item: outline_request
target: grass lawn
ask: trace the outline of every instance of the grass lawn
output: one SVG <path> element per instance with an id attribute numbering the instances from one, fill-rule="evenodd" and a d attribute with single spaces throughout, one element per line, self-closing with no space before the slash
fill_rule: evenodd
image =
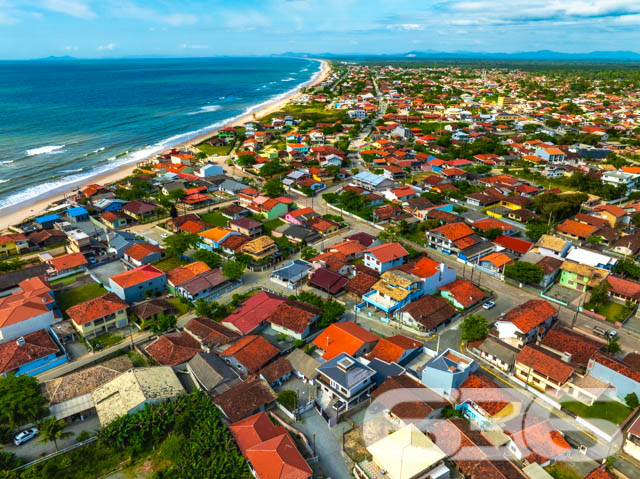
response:
<path id="1" fill-rule="evenodd" d="M 212 146 L 206 142 L 195 146 L 201 151 L 208 155 L 208 156 L 219 155 L 223 156 L 228 154 L 231 148 L 231 145 L 217 146 Z"/>
<path id="2" fill-rule="evenodd" d="M 140 354 L 135 351 L 129 351 L 126 353 L 129 358 L 133 364 L 134 367 L 144 367 L 149 365 L 149 364 L 146 358 Z"/>
<path id="3" fill-rule="evenodd" d="M 163 271 L 168 271 L 177 267 L 185 265 L 190 262 L 180 257 L 167 257 L 153 264 L 153 266 Z"/>
<path id="4" fill-rule="evenodd" d="M 273 230 L 284 224 L 284 221 L 280 220 L 281 219 L 276 218 L 263 223 L 263 228 L 265 232 L 268 236 L 271 232 Z"/>
<path id="5" fill-rule="evenodd" d="M 546 468 L 546 471 L 555 479 L 582 479 L 583 476 L 565 463 L 557 463 L 553 465 Z"/>
<path id="6" fill-rule="evenodd" d="M 203 213 L 199 215 L 202 220 L 203 221 L 213 226 L 224 227 L 226 226 L 229 220 L 228 218 L 224 217 L 220 211 L 216 211 L 208 213 Z"/>
<path id="7" fill-rule="evenodd" d="M 561 406 L 581 417 L 586 419 L 590 418 L 594 418 L 607 420 L 617 425 L 621 423 L 628 417 L 632 410 L 625 405 L 624 405 L 616 401 L 602 402 L 595 402 L 592 406 L 588 406 L 578 401 L 567 401 L 561 403 Z"/>
<path id="8" fill-rule="evenodd" d="M 70 307 L 91 299 L 101 296 L 107 293 L 107 290 L 102 287 L 99 283 L 92 283 L 71 290 L 55 293 L 57 305 L 66 317 L 66 310 Z"/>
<path id="9" fill-rule="evenodd" d="M 605 304 L 599 305 L 594 309 L 594 312 L 601 315 L 606 317 L 608 321 L 613 322 L 619 321 L 623 321 L 632 311 L 632 309 L 627 308 L 626 305 L 611 301 L 607 301 Z"/>
<path id="10" fill-rule="evenodd" d="M 120 343 L 124 338 L 124 336 L 117 334 L 111 333 L 107 333 L 102 335 L 95 338 L 88 340 L 94 348 L 99 344 L 101 349 L 107 348 L 108 347 Z"/>
<path id="11" fill-rule="evenodd" d="M 189 311 L 189 304 L 185 303 L 184 303 L 177 297 L 173 297 L 175 298 L 167 298 L 168 302 L 172 304 L 177 310 L 178 311 L 177 316 L 181 316 Z"/>
<path id="12" fill-rule="evenodd" d="M 85 274 L 83 271 L 82 273 L 78 273 L 65 277 L 50 281 L 50 285 L 65 284 L 73 283 L 77 279 Z"/>

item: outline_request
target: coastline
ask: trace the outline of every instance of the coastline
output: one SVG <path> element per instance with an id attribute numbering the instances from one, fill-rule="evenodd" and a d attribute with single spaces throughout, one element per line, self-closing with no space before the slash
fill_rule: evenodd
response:
<path id="1" fill-rule="evenodd" d="M 52 203 L 63 199 L 70 194 L 91 184 L 112 184 L 132 174 L 137 167 L 136 163 L 123 165 L 111 171 L 94 176 L 78 184 L 65 189 L 66 190 L 53 193 L 49 196 L 26 205 L 19 206 L 14 210 L 9 211 L 0 215 L 0 231 L 11 226 L 18 224 L 31 217 L 37 216 L 45 213 L 48 206 Z M 259 119 L 280 109 L 301 94 L 301 89 L 315 86 L 321 83 L 327 78 L 329 71 L 329 66 L 327 61 L 320 59 L 312 59 L 321 63 L 321 69 L 308 81 L 299 85 L 286 96 L 268 103 L 254 111 L 250 111 L 238 118 L 226 121 L 216 128 L 208 131 L 175 145 L 167 146 L 167 148 L 191 149 L 196 145 L 210 138 L 220 129 L 231 126 L 239 126 L 253 119 Z"/>

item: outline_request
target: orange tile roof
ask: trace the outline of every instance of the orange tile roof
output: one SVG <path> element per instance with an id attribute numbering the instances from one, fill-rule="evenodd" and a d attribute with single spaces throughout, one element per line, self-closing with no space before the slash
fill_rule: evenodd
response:
<path id="1" fill-rule="evenodd" d="M 394 362 L 398 362 L 402 356 L 406 351 L 421 347 L 422 343 L 400 334 L 397 335 L 380 339 L 371 352 L 367 355 L 367 359 L 372 360 L 375 358 L 385 361 L 389 363 Z"/>
<path id="2" fill-rule="evenodd" d="M 149 243 L 135 243 L 124 251 L 125 255 L 137 261 L 141 261 L 149 255 L 155 253 L 159 253 L 163 251 L 163 249 L 157 246 L 153 245 Z"/>
<path id="3" fill-rule="evenodd" d="M 395 260 L 401 258 L 408 256 L 409 254 L 401 244 L 397 243 L 387 243 L 381 245 L 375 246 L 364 251 L 364 252 L 372 255 L 382 263 L 390 262 Z"/>
<path id="4" fill-rule="evenodd" d="M 18 285 L 20 289 L 12 294 L 0 298 L 0 327 L 8 326 L 44 313 L 49 310 L 49 305 L 54 302 L 48 283 L 43 277 L 35 277 L 20 282 Z"/>
<path id="5" fill-rule="evenodd" d="M 598 228 L 594 226 L 586 224 L 580 223 L 576 221 L 570 219 L 566 219 L 565 221 L 557 226 L 557 230 L 561 232 L 576 236 L 580 238 L 586 238 L 594 234 Z"/>
<path id="6" fill-rule="evenodd" d="M 4 343 L 0 344 L 0 374 L 7 373 L 24 365 L 45 357 L 59 352 L 57 345 L 49 335 L 46 330 L 43 329 L 23 336 L 24 344 L 18 344 L 17 340 L 11 340 Z"/>
<path id="7" fill-rule="evenodd" d="M 459 303 L 464 307 L 467 307 L 479 301 L 487 295 L 484 292 L 469 281 L 462 279 L 457 279 L 445 286 L 438 288 L 442 291 L 448 291 L 455 299 Z"/>
<path id="8" fill-rule="evenodd" d="M 481 258 L 480 257 L 480 261 L 485 261 L 489 262 L 498 268 L 500 268 L 512 262 L 514 260 L 506 254 L 499 252 L 493 252 Z"/>
<path id="9" fill-rule="evenodd" d="M 512 435 L 512 439 L 529 462 L 545 463 L 547 460 L 556 458 L 570 451 L 571 447 L 564 438 L 560 432 L 553 430 L 547 421 L 544 421 L 528 427 Z"/>
<path id="10" fill-rule="evenodd" d="M 511 321 L 522 333 L 526 334 L 534 328 L 546 321 L 546 320 L 559 312 L 551 304 L 544 300 L 540 299 L 532 299 L 510 310 L 500 321 Z"/>
<path id="11" fill-rule="evenodd" d="M 456 400 L 461 403 L 467 400 L 472 400 L 486 412 L 489 417 L 496 415 L 506 407 L 511 402 L 505 391 L 501 390 L 500 386 L 484 375 L 473 373 L 458 387 L 459 396 Z"/>
<path id="12" fill-rule="evenodd" d="M 180 266 L 171 270 L 166 273 L 167 277 L 167 281 L 174 285 L 177 285 L 198 275 L 210 270 L 209 266 L 205 263 L 201 261 L 196 261 L 186 265 Z"/>
<path id="13" fill-rule="evenodd" d="M 559 384 L 562 385 L 570 378 L 574 371 L 573 367 L 559 359 L 550 353 L 533 346 L 525 345 L 516 357 L 516 361 L 549 378 Z"/>
<path id="14" fill-rule="evenodd" d="M 73 322 L 79 325 L 84 324 L 128 308 L 128 304 L 117 296 L 115 293 L 108 293 L 100 297 L 94 298 L 68 308 L 66 312 Z"/>
<path id="15" fill-rule="evenodd" d="M 265 365 L 279 354 L 279 350 L 269 343 L 264 337 L 255 335 L 249 335 L 241 338 L 220 354 L 220 357 L 225 357 L 232 356 L 247 369 L 248 373 L 253 373 L 257 371 Z"/>
<path id="16" fill-rule="evenodd" d="M 431 232 L 436 232 L 440 233 L 448 239 L 448 240 L 453 241 L 472 235 L 474 233 L 472 229 L 466 224 L 462 222 L 457 222 L 448 224 L 432 229 Z"/>
<path id="17" fill-rule="evenodd" d="M 231 230 L 224 228 L 218 227 L 213 228 L 199 233 L 199 236 L 209 239 L 215 242 L 218 242 L 224 238 L 227 234 L 231 233 Z"/>
<path id="18" fill-rule="evenodd" d="M 411 273 L 422 278 L 428 278 L 434 275 L 438 272 L 440 263 L 428 257 L 424 256 L 419 259 L 411 269 L 410 272 Z"/>
<path id="19" fill-rule="evenodd" d="M 164 276 L 165 273 L 151 265 L 144 265 L 134 269 L 109 277 L 113 281 L 124 289 L 137 285 L 140 283 L 154 279 L 160 276 Z"/>
<path id="20" fill-rule="evenodd" d="M 380 338 L 352 322 L 341 322 L 332 324 L 328 327 L 317 337 L 313 341 L 314 344 L 324 351 L 323 358 L 328 361 L 343 352 L 353 356 L 364 344 L 372 342 L 377 342 Z"/>
<path id="21" fill-rule="evenodd" d="M 50 259 L 48 262 L 57 272 L 61 272 L 84 265 L 88 263 L 86 259 L 82 253 L 71 253 Z"/>
<path id="22" fill-rule="evenodd" d="M 160 364 L 174 366 L 186 362 L 202 350 L 199 342 L 186 332 L 185 331 L 178 333 L 162 335 L 153 343 L 144 349 Z"/>
<path id="23" fill-rule="evenodd" d="M 346 256 L 353 255 L 364 251 L 365 247 L 359 242 L 355 240 L 346 240 L 339 243 L 333 245 L 327 248 L 326 250 L 338 252 Z"/>

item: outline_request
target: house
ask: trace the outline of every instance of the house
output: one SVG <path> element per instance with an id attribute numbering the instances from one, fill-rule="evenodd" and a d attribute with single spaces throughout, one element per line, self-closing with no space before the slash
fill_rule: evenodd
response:
<path id="1" fill-rule="evenodd" d="M 338 322 L 330 325 L 313 340 L 313 344 L 319 349 L 319 353 L 325 361 L 329 361 L 343 352 L 352 357 L 358 357 L 371 352 L 380 338 L 367 330 L 351 322 Z"/>
<path id="2" fill-rule="evenodd" d="M 66 242 L 67 238 L 64 232 L 56 230 L 39 230 L 31 233 L 27 236 L 28 242 L 40 248 L 46 248 L 50 246 L 57 245 L 61 244 Z M 10 246 L 7 248 L 11 251 L 12 247 Z"/>
<path id="3" fill-rule="evenodd" d="M 281 426 L 275 426 L 264 411 L 231 424 L 229 428 L 242 454 L 248 460 L 253 473 L 256 478 L 284 478 L 307 479 L 312 477 L 312 471 L 304 458 L 296 448 L 295 443 L 285 428 Z"/>
<path id="4" fill-rule="evenodd" d="M 52 325 L 61 321 L 62 319 L 57 311 L 53 293 L 44 277 L 38 276 L 19 281 L 18 288 L 8 295 L 0 297 L 0 342 L 8 341 L 44 329 L 49 329 Z"/>
<path id="5" fill-rule="evenodd" d="M 409 424 L 367 446 L 373 460 L 366 467 L 356 463 L 356 469 L 363 466 L 363 477 L 371 477 L 364 470 L 376 465 L 378 477 L 388 477 L 392 479 L 411 479 L 415 478 L 430 479 L 435 479 L 443 477 L 449 477 L 449 470 L 444 461 L 447 456 L 429 437 L 422 432 L 413 424 Z"/>
<path id="6" fill-rule="evenodd" d="M 336 410 L 341 411 L 347 411 L 367 398 L 369 393 L 375 388 L 375 383 L 373 379 L 375 372 L 373 369 L 358 361 L 347 353 L 343 352 L 316 368 L 319 374 L 316 380 L 322 393 L 327 395 L 330 399 L 336 399 Z"/>
<path id="7" fill-rule="evenodd" d="M 434 334 L 440 329 L 444 327 L 457 317 L 458 311 L 443 297 L 429 295 L 427 294 L 403 307 L 396 315 L 396 321 L 422 332 L 426 332 L 429 334 Z"/>
<path id="8" fill-rule="evenodd" d="M 214 404 L 218 407 L 229 421 L 236 422 L 244 418 L 264 410 L 276 400 L 276 395 L 269 385 L 263 380 L 256 376 L 253 376 L 238 384 L 217 396 L 213 400 Z"/>
<path id="9" fill-rule="evenodd" d="M 135 200 L 130 202 L 123 206 L 123 212 L 138 221 L 144 221 L 153 217 L 159 209 L 160 207 L 154 203 L 149 201 L 139 200 Z"/>
<path id="10" fill-rule="evenodd" d="M 124 261 L 125 261 L 136 267 L 152 263 L 159 260 L 165 256 L 165 251 L 158 246 L 142 242 L 140 243 L 135 243 L 125 250 L 123 256 Z"/>
<path id="11" fill-rule="evenodd" d="M 612 245 L 613 246 L 612 250 L 624 256 L 637 256 L 640 252 L 640 234 L 636 233 L 637 234 L 627 235 L 623 236 L 616 240 Z"/>
<path id="12" fill-rule="evenodd" d="M 414 198 L 419 197 L 419 192 L 410 186 L 406 185 L 395 188 L 392 188 L 384 192 L 384 196 L 387 200 L 392 201 L 404 202 L 410 199 Z"/>
<path id="13" fill-rule="evenodd" d="M 291 262 L 284 265 L 272 272 L 269 277 L 271 281 L 279 285 L 288 289 L 295 289 L 306 279 L 307 275 L 312 268 L 311 264 L 303 260 L 296 259 Z"/>
<path id="14" fill-rule="evenodd" d="M 201 241 L 196 245 L 200 248 L 212 251 L 220 248 L 221 243 L 230 236 L 235 235 L 239 235 L 242 233 L 225 228 L 216 227 L 197 233 Z"/>
<path id="15" fill-rule="evenodd" d="M 91 394 L 101 426 L 104 427 L 119 417 L 128 414 L 132 414 L 144 409 L 145 405 L 157 404 L 168 399 L 172 399 L 186 392 L 171 367 L 165 366 L 156 367 L 134 368 L 120 375 L 95 389 Z"/>
<path id="16" fill-rule="evenodd" d="M 571 219 L 566 219 L 557 226 L 557 234 L 566 238 L 574 242 L 581 242 L 586 241 L 589 237 L 594 235 L 599 229 L 595 226 L 581 223 Z"/>
<path id="17" fill-rule="evenodd" d="M 227 344 L 238 339 L 239 335 L 235 332 L 229 329 L 223 325 L 206 317 L 196 317 L 191 319 L 184 327 L 184 331 L 194 338 L 200 345 L 205 352 L 209 353 L 213 350 L 219 347 Z"/>
<path id="18" fill-rule="evenodd" d="M 166 288 L 166 277 L 165 273 L 151 265 L 144 265 L 137 268 L 114 275 L 109 278 L 109 288 L 122 299 L 130 303 L 143 300 L 147 296 L 160 293 Z"/>
<path id="19" fill-rule="evenodd" d="M 241 247 L 241 251 L 245 254 L 249 255 L 255 261 L 259 261 L 280 256 L 280 252 L 274 240 L 267 236 L 261 236 L 246 243 Z"/>
<path id="20" fill-rule="evenodd" d="M 439 288 L 442 296 L 444 298 L 451 302 L 455 307 L 461 310 L 470 308 L 487 298 L 487 295 L 483 291 L 468 280 L 460 279 L 456 279 L 456 280 L 447 285 Z"/>
<path id="21" fill-rule="evenodd" d="M 262 235 L 263 229 L 262 223 L 248 218 L 238 218 L 233 220 L 228 223 L 228 227 L 231 231 L 235 231 L 242 234 L 247 236 L 253 239 L 258 237 Z"/>
<path id="22" fill-rule="evenodd" d="M 48 402 L 49 414 L 59 419 L 67 419 L 71 421 L 81 420 L 96 413 L 95 407 L 91 393 L 97 388 L 117 377 L 133 367 L 131 360 L 126 355 L 122 355 L 89 367 L 43 382 L 41 387 L 42 393 Z"/>
<path id="23" fill-rule="evenodd" d="M 571 243 L 559 237 L 543 234 L 535 244 L 535 251 L 542 256 L 549 256 L 560 259 L 564 258 L 568 252 L 571 245 Z"/>
<path id="24" fill-rule="evenodd" d="M 481 428 L 492 428 L 495 419 L 500 417 L 506 407 L 510 405 L 511 401 L 507 393 L 502 391 L 500 386 L 483 374 L 472 373 L 461 385 L 457 391 L 455 409 L 462 412 L 463 416 L 471 421 L 472 424 Z"/>
<path id="25" fill-rule="evenodd" d="M 566 256 L 566 260 L 573 261 L 574 263 L 586 265 L 592 267 L 603 269 L 612 270 L 618 261 L 617 259 L 607 255 L 592 250 L 574 246 L 570 248 L 569 252 Z"/>
<path id="26" fill-rule="evenodd" d="M 177 310 L 173 304 L 163 299 L 158 298 L 152 299 L 139 303 L 131 307 L 131 311 L 133 315 L 141 320 L 151 322 L 156 321 L 162 316 L 167 315 L 176 314 Z"/>
<path id="27" fill-rule="evenodd" d="M 123 227 L 127 225 L 128 221 L 128 217 L 123 213 L 119 211 L 107 211 L 100 214 L 99 217 L 106 226 L 111 229 L 115 229 Z"/>
<path id="28" fill-rule="evenodd" d="M 624 301 L 630 301 L 637 304 L 640 299 L 640 283 L 638 282 L 612 275 L 608 275 L 606 281 L 609 286 L 609 295 L 614 298 Z"/>
<path id="29" fill-rule="evenodd" d="M 530 463 L 536 463 L 541 466 L 545 467 L 553 462 L 560 461 L 569 454 L 572 448 L 566 440 L 561 432 L 555 430 L 550 422 L 546 421 L 542 421 L 535 424 L 529 425 L 521 430 L 511 435 L 511 440 L 507 446 L 507 449 L 516 459 L 521 461 L 525 460 Z"/>
<path id="30" fill-rule="evenodd" d="M 265 291 L 260 291 L 244 302 L 240 307 L 235 310 L 226 318 L 220 321 L 227 327 L 243 335 L 249 334 L 257 328 L 265 323 L 267 319 L 277 307 L 280 304 L 285 301 L 285 298 Z"/>
<path id="31" fill-rule="evenodd" d="M 276 387 L 281 385 L 291 378 L 294 370 L 288 360 L 284 357 L 280 357 L 258 371 L 258 376 L 265 381 L 272 387 Z"/>
<path id="32" fill-rule="evenodd" d="M 241 282 L 228 280 L 222 273 L 219 267 L 214 269 L 210 269 L 176 285 L 175 291 L 178 296 L 185 298 L 190 301 L 205 300 L 210 300 L 228 292 L 239 286 Z"/>
<path id="33" fill-rule="evenodd" d="M 476 346 L 469 345 L 469 347 L 482 357 L 486 361 L 495 367 L 505 372 L 510 372 L 513 368 L 515 364 L 515 359 L 519 351 L 518 349 L 490 335 L 483 342 Z"/>
<path id="34" fill-rule="evenodd" d="M 548 287 L 555 279 L 560 272 L 560 268 L 563 262 L 562 260 L 551 256 L 545 256 L 538 260 L 535 264 L 543 269 L 543 278 L 539 284 L 544 288 Z"/>
<path id="35" fill-rule="evenodd" d="M 564 260 L 560 268 L 561 270 L 559 284 L 568 288 L 583 292 L 597 285 L 608 276 L 609 271 L 605 269 L 597 268 Z"/>
<path id="36" fill-rule="evenodd" d="M 381 245 L 370 247 L 364 251 L 364 265 L 380 273 L 382 273 L 394 267 L 401 265 L 409 254 L 401 244 L 397 243 L 386 243 Z"/>
<path id="37" fill-rule="evenodd" d="M 421 381 L 428 387 L 443 396 L 448 397 L 466 381 L 470 374 L 474 372 L 478 368 L 478 364 L 472 359 L 464 355 L 449 348 L 447 348 L 429 361 L 424 366 L 421 373 Z"/>
<path id="38" fill-rule="evenodd" d="M 504 268 L 514 262 L 514 257 L 513 257 L 507 253 L 499 252 L 493 252 L 478 259 L 478 265 L 490 272 L 496 274 L 500 274 L 504 273 Z"/>
<path id="39" fill-rule="evenodd" d="M 562 356 L 570 361 L 573 366 L 582 368 L 582 373 L 587 368 L 589 360 L 603 347 L 603 343 L 590 338 L 569 329 L 562 327 L 558 327 L 548 331 L 544 338 L 539 344 L 539 346 L 551 352 Z"/>
<path id="40" fill-rule="evenodd" d="M 625 440 L 623 444 L 623 451 L 638 461 L 640 458 L 640 417 L 636 417 L 636 419 L 632 422 L 631 426 L 627 429 L 626 434 Z M 615 477 L 610 477 L 604 476 L 599 479 L 615 479 Z M 596 475 L 596 477 L 586 478 L 589 479 L 598 479 Z"/>
<path id="41" fill-rule="evenodd" d="M 331 295 L 335 295 L 342 291 L 349 281 L 347 278 L 338 273 L 326 268 L 319 268 L 309 276 L 308 284 L 312 286 L 326 292 Z"/>
<path id="42" fill-rule="evenodd" d="M 612 472 L 604 465 L 595 469 L 590 473 L 583 478 L 585 479 L 617 479 L 618 476 Z M 625 445 L 626 447 L 626 442 Z"/>
<path id="43" fill-rule="evenodd" d="M 0 344 L 0 376 L 6 377 L 10 375 L 25 375 L 29 376 L 38 374 L 64 363 L 68 360 L 66 352 L 53 333 L 45 329 L 41 329 Z"/>
<path id="44" fill-rule="evenodd" d="M 128 324 L 127 309 L 129 305 L 125 302 L 114 293 L 108 293 L 102 296 L 85 301 L 67 309 L 66 313 L 70 318 L 75 329 L 85 338 L 92 338 L 116 329 L 124 327 Z"/>
<path id="45" fill-rule="evenodd" d="M 85 208 L 81 206 L 70 208 L 66 210 L 66 214 L 71 222 L 76 223 L 85 221 L 89 221 L 89 213 Z"/>
<path id="46" fill-rule="evenodd" d="M 510 236 L 500 235 L 493 242 L 498 245 L 504 248 L 508 253 L 513 255 L 519 258 L 525 254 L 533 247 L 533 243 L 528 241 Z"/>
<path id="47" fill-rule="evenodd" d="M 58 222 L 62 221 L 60 217 L 56 214 L 50 214 L 35 218 L 34 221 L 41 229 L 49 229 L 53 228 L 54 224 L 58 223 Z"/>
<path id="48" fill-rule="evenodd" d="M 545 161 L 552 164 L 563 164 L 565 157 L 565 153 L 557 147 L 542 147 L 535 150 L 535 155 L 541 158 Z"/>
<path id="49" fill-rule="evenodd" d="M 557 397 L 561 396 L 566 383 L 567 383 L 575 371 L 574 367 L 563 360 L 563 357 L 555 354 L 538 346 L 530 345 L 525 345 L 516 357 L 515 366 L 515 377 L 531 385 L 544 392 L 549 391 Z"/>
<path id="50" fill-rule="evenodd" d="M 168 290 L 175 294 L 176 294 L 176 287 L 185 282 L 211 269 L 207 264 L 201 261 L 196 261 L 174 268 L 166 272 Z"/>
<path id="51" fill-rule="evenodd" d="M 620 225 L 629 223 L 630 219 L 629 215 L 626 210 L 616 205 L 604 204 L 606 205 L 601 205 L 594 208 L 593 212 L 597 213 L 600 217 L 606 220 L 613 229 L 619 225 Z"/>
<path id="52" fill-rule="evenodd" d="M 515 347 L 521 348 L 524 345 L 536 340 L 540 341 L 558 317 L 558 310 L 545 300 L 532 299 L 512 309 L 494 323 L 497 330 L 499 339 Z"/>
<path id="53" fill-rule="evenodd" d="M 29 241 L 26 236 L 20 233 L 11 233 L 7 234 L 0 235 L 0 257 L 5 256 L 17 255 L 22 253 L 24 251 L 28 251 L 29 247 Z"/>
<path id="54" fill-rule="evenodd" d="M 281 333 L 298 340 L 304 340 L 310 333 L 313 326 L 323 313 L 323 310 L 311 305 L 292 300 L 287 300 L 286 302 L 280 303 L 267 319 L 274 331 Z"/>
<path id="55" fill-rule="evenodd" d="M 309 381 L 309 383 L 314 384 L 314 380 L 317 375 L 317 367 L 321 365 L 321 363 L 308 354 L 305 353 L 302 349 L 296 348 L 286 356 L 293 369 L 293 374 L 303 381 Z"/>
<path id="56" fill-rule="evenodd" d="M 279 355 L 279 350 L 268 342 L 264 337 L 255 335 L 251 335 L 242 337 L 218 355 L 225 360 L 225 362 L 244 375 L 255 373 L 273 359 Z"/>
<path id="57" fill-rule="evenodd" d="M 231 387 L 240 382 L 239 376 L 215 354 L 204 353 L 200 352 L 193 356 L 186 364 L 186 368 L 193 381 L 197 388 L 202 390 L 212 396 L 219 394 L 227 390 Z"/>
<path id="58" fill-rule="evenodd" d="M 376 359 L 389 363 L 395 363 L 399 365 L 404 365 L 416 356 L 422 349 L 422 343 L 401 334 L 395 335 L 380 339 L 372 351 L 365 356 L 367 360 L 372 361 Z"/>
<path id="59" fill-rule="evenodd" d="M 602 353 L 596 352 L 589 361 L 587 368 L 588 374 L 594 378 L 604 383 L 609 385 L 609 389 L 616 395 L 619 400 L 623 400 L 629 394 L 633 392 L 637 393 L 640 389 L 640 370 L 629 365 L 624 362 L 608 356 Z"/>
<path id="60" fill-rule="evenodd" d="M 479 254 L 475 249 L 473 251 L 468 249 L 482 243 L 483 239 L 478 236 L 474 232 L 466 223 L 460 222 L 456 222 L 440 226 L 429 231 L 427 235 L 429 247 L 440 251 L 446 254 L 451 254 L 462 255 L 469 258 L 466 254 L 473 257 Z M 489 250 L 493 249 L 493 245 L 488 245 Z"/>
<path id="61" fill-rule="evenodd" d="M 178 333 L 164 334 L 152 343 L 145 347 L 145 351 L 156 361 L 160 364 L 170 366 L 176 366 L 185 363 L 198 353 L 202 352 L 200 344 L 195 338 L 185 331 Z"/>
<path id="62" fill-rule="evenodd" d="M 627 192 L 631 192 L 637 186 L 638 178 L 640 178 L 640 174 L 631 173 L 627 173 L 623 171 L 605 171 L 600 178 L 603 183 L 615 186 L 625 186 Z"/>
<path id="63" fill-rule="evenodd" d="M 382 176 L 371 173 L 367 171 L 363 171 L 358 173 L 351 178 L 351 184 L 357 187 L 361 187 L 368 191 L 383 191 L 393 187 L 393 181 Z"/>
<path id="64" fill-rule="evenodd" d="M 19 289 L 19 283 L 25 280 L 40 276 L 40 277 L 44 277 L 49 265 L 42 263 L 34 263 L 36 264 L 25 266 L 18 270 L 4 273 L 0 273 L 0 293 L 4 296 Z"/>
<path id="65" fill-rule="evenodd" d="M 75 253 L 70 253 L 49 259 L 47 262 L 51 267 L 48 271 L 48 276 L 51 278 L 55 277 L 56 278 L 63 277 L 78 273 L 86 270 L 86 265 L 89 263 L 82 253 L 77 252 Z"/>
<path id="66" fill-rule="evenodd" d="M 382 273 L 379 281 L 371 287 L 371 291 L 365 294 L 361 299 L 367 304 L 377 310 L 383 311 L 387 319 L 394 314 L 398 310 L 423 295 L 424 291 L 421 278 L 409 273 L 398 270 L 390 270 Z"/>

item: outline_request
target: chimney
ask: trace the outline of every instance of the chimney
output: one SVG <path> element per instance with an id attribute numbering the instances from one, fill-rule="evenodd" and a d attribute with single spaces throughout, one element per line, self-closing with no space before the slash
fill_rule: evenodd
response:
<path id="1" fill-rule="evenodd" d="M 25 344 L 25 341 L 23 335 L 16 340 L 17 345 L 20 346 Z"/>

